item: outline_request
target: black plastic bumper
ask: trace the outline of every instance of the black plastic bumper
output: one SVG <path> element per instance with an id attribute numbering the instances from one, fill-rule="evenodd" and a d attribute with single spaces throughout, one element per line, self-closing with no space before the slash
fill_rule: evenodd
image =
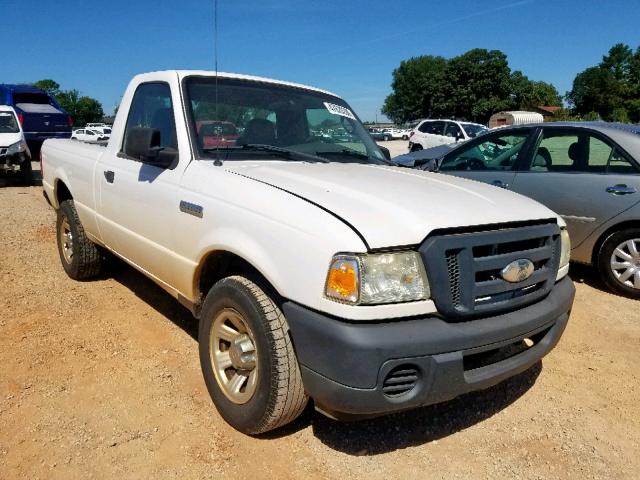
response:
<path id="1" fill-rule="evenodd" d="M 344 415 L 375 415 L 442 402 L 467 392 L 488 388 L 531 367 L 556 345 L 567 324 L 575 292 L 572 281 L 567 277 L 555 285 L 549 295 L 539 302 L 509 313 L 464 322 L 452 323 L 435 316 L 407 320 L 368 322 L 345 322 L 310 310 L 295 303 L 287 302 L 283 305 L 299 360 L 305 389 L 320 409 L 338 418 Z M 417 380 L 410 390 L 400 395 L 386 395 L 382 388 L 390 371 L 409 366 L 417 371 Z M 533 346 L 524 347 L 523 339 L 533 340 Z"/>

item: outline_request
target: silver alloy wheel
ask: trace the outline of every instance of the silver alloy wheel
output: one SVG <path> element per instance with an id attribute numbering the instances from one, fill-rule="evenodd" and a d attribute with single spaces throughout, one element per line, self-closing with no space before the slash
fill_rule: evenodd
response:
<path id="1" fill-rule="evenodd" d="M 259 369 L 257 352 L 253 335 L 246 322 L 236 310 L 229 308 L 224 308 L 213 321 L 210 332 L 210 357 L 216 381 L 227 398 L 235 404 L 243 404 L 249 402 L 256 390 Z"/>
<path id="2" fill-rule="evenodd" d="M 636 238 L 627 240 L 616 247 L 613 252 L 610 261 L 610 268 L 615 278 L 623 285 L 636 289 L 640 289 L 640 239 Z"/>
<path id="3" fill-rule="evenodd" d="M 73 235 L 71 231 L 68 219 L 65 216 L 62 221 L 60 226 L 60 230 L 59 234 L 64 258 L 67 263 L 70 264 L 72 263 L 73 251 Z"/>

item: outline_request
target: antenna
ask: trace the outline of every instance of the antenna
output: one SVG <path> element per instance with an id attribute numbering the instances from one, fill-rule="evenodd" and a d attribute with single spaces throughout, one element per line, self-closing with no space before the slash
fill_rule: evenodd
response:
<path id="1" fill-rule="evenodd" d="M 218 0 L 214 0 L 214 60 L 215 82 L 215 120 L 219 122 L 218 109 Z M 219 148 L 216 148 L 216 158 L 214 162 L 214 166 L 221 166 L 222 162 L 219 157 Z"/>

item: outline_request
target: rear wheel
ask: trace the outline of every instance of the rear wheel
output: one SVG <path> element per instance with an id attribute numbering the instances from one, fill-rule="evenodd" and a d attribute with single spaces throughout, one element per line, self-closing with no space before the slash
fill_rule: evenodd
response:
<path id="1" fill-rule="evenodd" d="M 57 220 L 56 225 L 58 250 L 62 265 L 68 276 L 75 280 L 86 280 L 95 277 L 100 274 L 102 266 L 102 255 L 97 245 L 87 238 L 75 208 L 73 200 L 66 200 L 61 203 L 57 213 Z"/>
<path id="2" fill-rule="evenodd" d="M 201 365 L 206 385 L 214 403 L 223 418 L 232 426 L 243 433 L 258 434 L 283 426 L 297 418 L 306 406 L 308 398 L 305 393 L 296 357 L 289 335 L 285 317 L 273 299 L 256 283 L 243 276 L 233 276 L 218 281 L 207 295 L 201 312 L 198 338 Z"/>
<path id="3" fill-rule="evenodd" d="M 389 141 L 390 139 L 391 138 L 387 135 L 384 135 L 383 140 L 385 141 Z"/>
<path id="4" fill-rule="evenodd" d="M 424 149 L 423 148 L 420 144 L 413 144 L 410 151 L 413 152 L 419 151 Z"/>
<path id="5" fill-rule="evenodd" d="M 597 261 L 599 273 L 604 283 L 614 292 L 633 298 L 640 298 L 640 228 L 622 230 L 611 235 L 604 241 L 600 250 Z"/>
<path id="6" fill-rule="evenodd" d="M 31 159 L 27 158 L 22 163 L 20 166 L 20 175 L 21 183 L 26 186 L 33 186 L 33 175 L 31 163 Z"/>

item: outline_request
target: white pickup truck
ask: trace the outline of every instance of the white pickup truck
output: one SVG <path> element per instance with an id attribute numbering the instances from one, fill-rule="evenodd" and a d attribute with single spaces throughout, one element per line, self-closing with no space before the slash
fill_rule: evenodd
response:
<path id="1" fill-rule="evenodd" d="M 62 265 L 70 278 L 82 280 L 97 276 L 110 251 L 161 285 L 199 319 L 199 352 L 205 383 L 221 415 L 237 429 L 252 435 L 271 430 L 297 418 L 311 397 L 319 411 L 334 418 L 377 415 L 448 400 L 466 392 L 487 388 L 532 366 L 555 346 L 567 323 L 575 292 L 568 273 L 569 241 L 562 218 L 532 200 L 486 184 L 391 166 L 383 150 L 374 143 L 346 102 L 332 93 L 297 84 L 241 75 L 196 71 L 166 71 L 135 76 L 126 90 L 107 146 L 88 145 L 68 140 L 46 140 L 41 155 L 44 195 L 57 212 L 57 241 Z M 339 132 L 336 137 L 313 135 L 322 130 Z"/>

